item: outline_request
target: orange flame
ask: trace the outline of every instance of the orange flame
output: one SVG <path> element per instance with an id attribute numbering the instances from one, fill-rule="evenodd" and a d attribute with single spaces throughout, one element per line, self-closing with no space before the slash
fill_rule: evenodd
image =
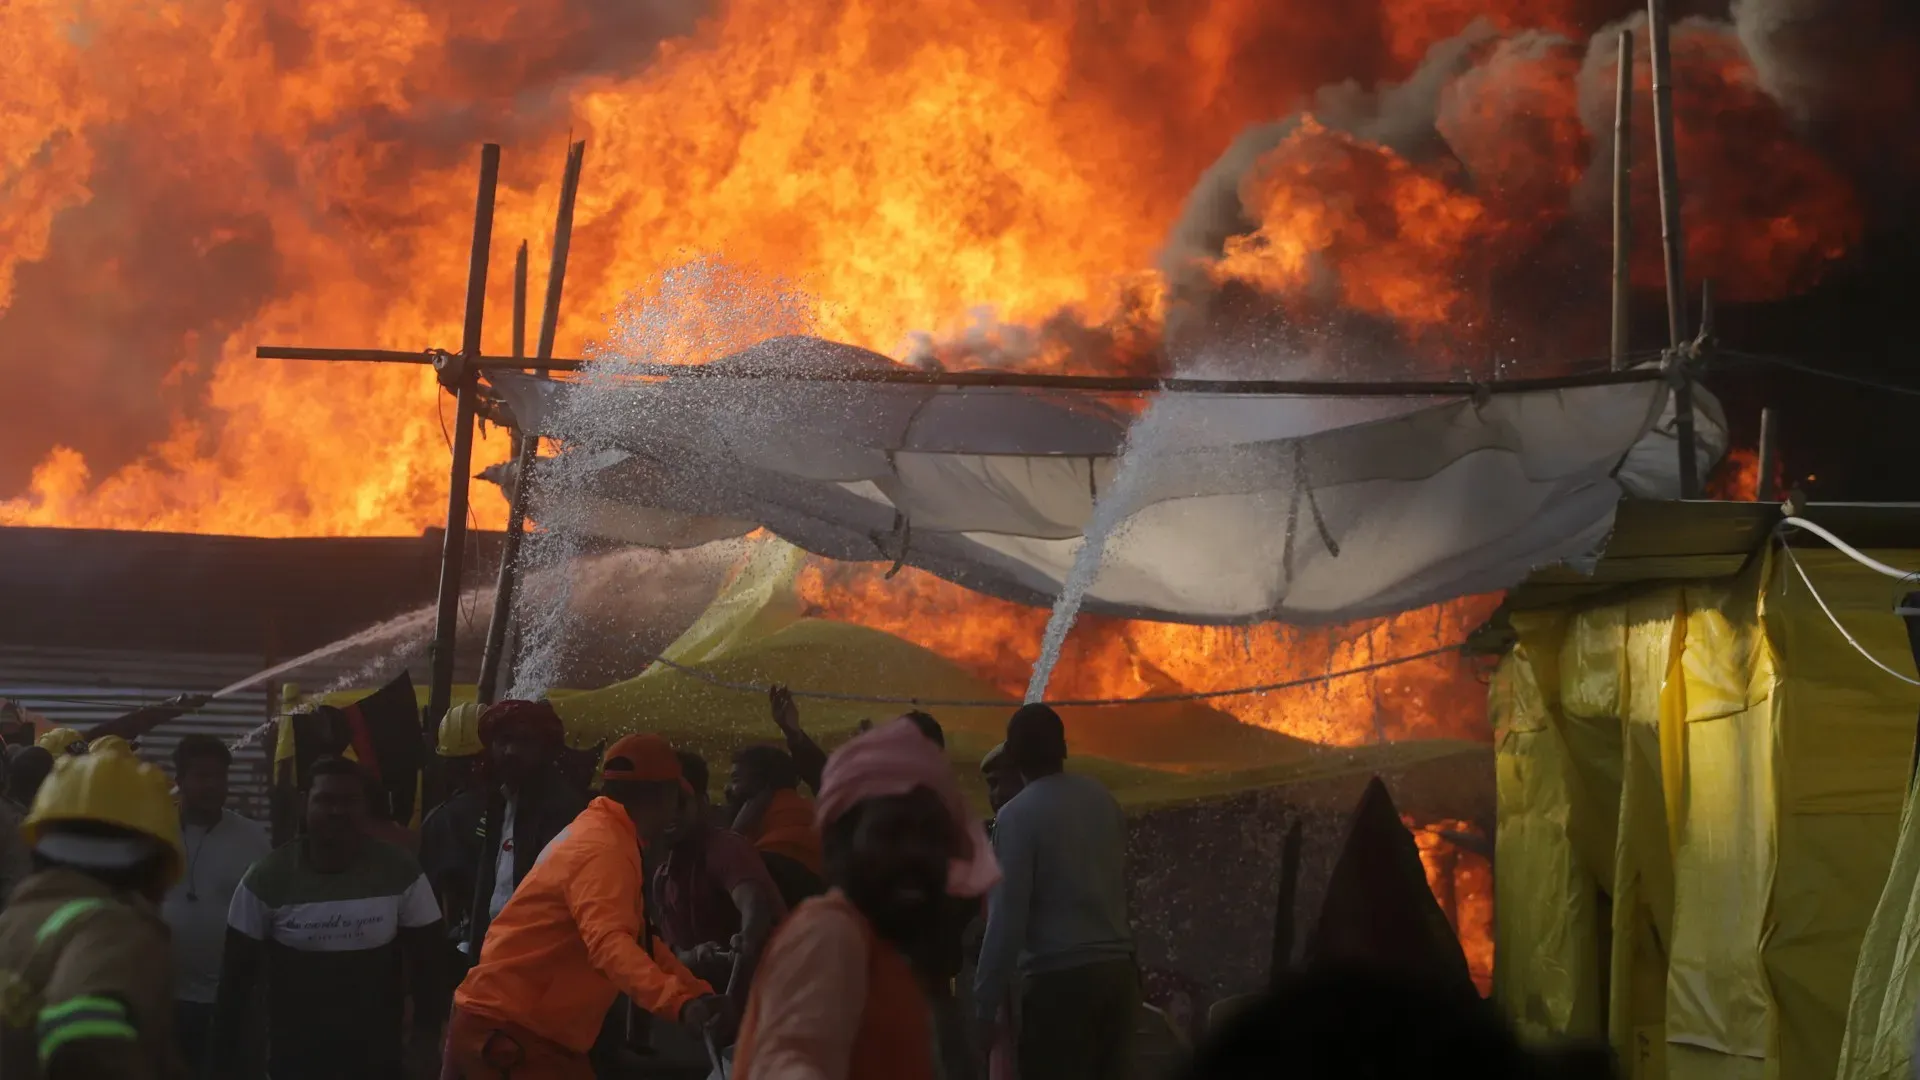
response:
<path id="1" fill-rule="evenodd" d="M 1461 943 L 1472 979 L 1483 996 L 1491 994 L 1494 959 L 1492 866 L 1486 856 L 1460 848 L 1443 834 L 1478 835 L 1465 821 L 1440 820 L 1421 825 L 1403 815 L 1403 822 L 1413 834 L 1429 885 Z"/>
<path id="2" fill-rule="evenodd" d="M 1760 463 L 1757 449 L 1737 446 L 1730 450 L 1715 471 L 1708 486 L 1709 496 L 1716 499 L 1735 501 L 1755 501 L 1759 497 Z M 1773 467 L 1772 487 L 1778 499 L 1789 489 L 1784 464 L 1776 458 Z"/>
<path id="3" fill-rule="evenodd" d="M 733 0 L 703 19 L 661 14 L 662 25 L 596 26 L 615 5 L 546 0 L 479 6 L 441 1 L 137 6 L 13 0 L 0 37 L 15 65 L 0 98 L 0 326 L 17 412 L 0 441 L 0 522 L 286 535 L 412 533 L 444 514 L 443 403 L 426 371 L 254 361 L 257 342 L 418 348 L 458 341 L 474 142 L 507 141 L 486 348 L 505 351 L 506 254 L 524 237 L 541 268 L 567 129 L 590 141 L 559 345 L 576 354 L 631 287 L 702 251 L 807 289 L 818 332 L 893 353 L 984 354 L 1072 370 L 1150 367 L 1161 318 L 1155 260 L 1195 180 L 1238 132 L 1359 81 L 1406 79 L 1430 47 L 1482 17 L 1498 36 L 1435 90 L 1435 146 L 1415 154 L 1383 133 L 1348 134 L 1325 121 L 1303 125 L 1243 179 L 1253 230 L 1230 243 L 1213 278 L 1249 284 L 1299 316 L 1332 307 L 1382 320 L 1430 360 L 1517 341 L 1565 360 L 1567 303 L 1540 303 L 1540 282 L 1565 294 L 1605 229 L 1603 207 L 1588 206 L 1594 153 L 1583 103 L 1612 80 L 1573 49 L 1608 15 L 1590 0 L 1387 0 L 1377 10 L 1236 0 L 1206 5 L 1018 5 L 1005 0 L 841 0 L 805 5 Z M 1690 20 L 1674 40 L 1689 272 L 1712 277 L 1728 299 L 1763 299 L 1806 286 L 1860 235 L 1860 213 L 1847 182 L 1800 140 L 1726 27 Z M 1636 221 L 1653 236 L 1652 168 L 1635 170 Z M 1659 286 L 1657 244 L 1641 240 L 1635 280 Z M 476 521 L 503 520 L 496 491 L 475 494 Z M 506 439 L 490 432 L 475 455 L 482 467 L 505 456 Z"/>
<path id="4" fill-rule="evenodd" d="M 13 410 L 0 431 L 0 523 L 282 535 L 409 534 L 442 521 L 447 480 L 443 397 L 425 369 L 256 362 L 259 342 L 415 349 L 458 342 L 475 142 L 506 142 L 485 349 L 506 352 L 507 252 L 524 237 L 542 268 L 568 130 L 590 142 L 558 343 L 577 356 L 630 290 L 703 253 L 802 288 L 816 332 L 888 352 L 1063 370 L 1150 370 L 1157 364 L 1171 288 L 1154 268 L 1198 178 L 1240 132 L 1311 104 L 1313 114 L 1236 179 L 1238 234 L 1204 252 L 1206 283 L 1246 291 L 1302 324 L 1331 312 L 1369 319 L 1422 364 L 1447 364 L 1497 347 L 1557 362 L 1603 338 L 1605 211 L 1593 101 L 1611 101 L 1611 63 L 1572 46 L 1634 6 L 1582 0 L 1382 0 L 1374 5 L 1232 0 L 1190 5 L 992 0 L 732 0 L 700 20 L 601 27 L 606 12 L 677 7 L 539 0 L 480 5 L 442 0 L 137 5 L 10 0 L 0 33 L 11 76 L 0 83 L 0 337 Z M 1853 192 L 1764 91 L 1731 28 L 1689 20 L 1673 38 L 1688 270 L 1734 300 L 1764 300 L 1807 287 L 1858 239 L 1864 224 Z M 1070 640 L 1057 692 L 1090 698 L 1299 679 L 1456 640 L 1492 607 L 1476 598 L 1350 628 L 1235 630 L 1086 618 Z M 1457 661 L 1435 660 L 1214 705 L 1242 720 L 1331 745 L 1435 735 L 1485 738 L 1478 685 Z M 871 567 L 838 567 L 808 579 L 819 612 L 888 629 L 949 656 L 1011 693 L 1024 683 L 1045 614 L 984 599 L 909 570 L 882 591 Z M 1493 31 L 1433 93 L 1420 139 L 1334 117 L 1362 83 L 1408 80 L 1432 49 L 1479 19 Z M 1635 282 L 1661 286 L 1650 124 L 1635 124 Z M 1463 937 L 1483 924 L 1487 869 L 1463 853 L 1447 875 Z M 489 527 L 505 519 L 497 491 L 475 487 L 474 518 Z M 476 468 L 503 459 L 508 440 L 488 431 L 476 447 Z M 1638 115 L 1648 116 L 1643 35 Z"/>
<path id="5" fill-rule="evenodd" d="M 1244 722 L 1324 745 L 1353 746 L 1412 738 L 1453 738 L 1485 742 L 1484 690 L 1460 656 L 1445 655 L 1324 682 L 1319 677 L 1458 643 L 1490 615 L 1500 600 L 1497 596 L 1474 597 L 1348 627 L 1308 628 L 1269 624 L 1246 628 L 1189 626 L 1082 615 L 1067 639 L 1048 696 L 1056 699 L 1123 698 L 1299 681 L 1305 685 L 1259 694 L 1212 699 L 1205 703 Z M 906 567 L 890 580 L 876 564 L 808 564 L 798 585 L 811 614 L 885 630 L 947 658 L 1005 693 L 1017 696 L 1025 690 L 1049 612 L 995 600 Z"/>

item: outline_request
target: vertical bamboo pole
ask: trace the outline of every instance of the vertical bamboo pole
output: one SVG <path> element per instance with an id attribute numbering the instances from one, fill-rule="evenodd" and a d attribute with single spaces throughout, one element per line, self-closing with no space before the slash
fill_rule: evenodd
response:
<path id="1" fill-rule="evenodd" d="M 1633 96 L 1633 39 L 1631 31 L 1623 29 L 1618 36 L 1618 65 L 1614 135 L 1613 186 L 1613 256 L 1611 357 L 1613 370 L 1626 367 L 1629 349 L 1631 218 L 1630 198 L 1631 152 L 1631 120 Z"/>
<path id="2" fill-rule="evenodd" d="M 504 655 L 505 622 L 510 619 L 511 596 L 505 594 L 510 585 L 509 565 L 517 552 L 518 531 L 511 519 L 507 536 L 503 539 L 493 608 L 483 649 L 481 670 L 476 689 L 477 700 L 484 706 L 496 701 L 500 692 L 497 675 Z M 526 358 L 525 345 L 529 259 L 527 242 L 522 241 L 516 254 L 513 301 L 512 357 L 517 360 Z M 511 456 L 518 464 L 526 436 L 516 428 L 511 435 Z M 520 483 L 516 477 L 515 495 Z M 510 496 L 510 509 L 515 500 Z"/>
<path id="3" fill-rule="evenodd" d="M 1686 307 L 1682 258 L 1682 239 L 1673 110 L 1670 41 L 1666 0 L 1648 0 L 1650 49 L 1657 159 L 1669 327 L 1669 348 L 1677 352 L 1683 346 Z M 1690 378 L 1682 371 L 1674 386 L 1681 498 L 1695 498 L 1699 489 Z"/>
<path id="4" fill-rule="evenodd" d="M 503 543 L 493 609 L 482 661 L 479 691 L 483 702 L 491 703 L 499 692 L 498 682 L 503 663 L 514 594 L 517 587 L 518 563 L 539 440 L 538 433 L 523 429 L 517 432 L 516 463 L 507 529 Z M 538 360 L 551 359 L 570 245 L 571 229 L 585 147 L 583 140 L 570 146 L 557 212 L 552 253 L 536 353 Z"/>
<path id="5" fill-rule="evenodd" d="M 514 274 L 511 355 L 517 360 L 525 357 L 525 339 L 527 304 L 528 270 L 528 244 L 523 240 L 517 250 Z"/>
<path id="6" fill-rule="evenodd" d="M 1668 305 L 1670 347 L 1677 348 L 1683 343 L 1686 325 L 1680 213 L 1672 97 L 1671 61 L 1666 0 L 1648 0 L 1656 156 L 1659 180 L 1662 237 Z"/>
<path id="7" fill-rule="evenodd" d="M 1778 433 L 1775 422 L 1774 410 L 1770 407 L 1763 407 L 1760 414 L 1757 460 L 1758 475 L 1756 489 L 1756 499 L 1760 502 L 1774 502 L 1777 498 L 1774 482 L 1778 452 Z"/>
<path id="8" fill-rule="evenodd" d="M 456 636 L 465 542 L 478 371 L 469 365 L 481 352 L 481 340 L 500 153 L 499 145 L 488 143 L 482 149 L 466 297 L 461 356 L 442 373 L 443 382 L 450 382 L 456 399 L 447 518 L 440 569 L 435 635 L 431 652 L 431 677 L 426 722 L 431 731 L 445 714 L 450 704 L 454 670 Z"/>

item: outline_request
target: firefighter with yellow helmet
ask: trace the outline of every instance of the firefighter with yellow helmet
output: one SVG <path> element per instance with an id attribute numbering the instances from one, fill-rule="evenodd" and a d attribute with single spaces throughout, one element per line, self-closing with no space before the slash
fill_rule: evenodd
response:
<path id="1" fill-rule="evenodd" d="M 87 742 L 85 737 L 73 729 L 65 727 L 57 727 L 48 730 L 36 739 L 36 745 L 46 750 L 57 758 L 63 755 L 80 755 L 87 751 Z"/>
<path id="2" fill-rule="evenodd" d="M 127 753 L 107 753 L 59 757 L 20 830 L 38 868 L 19 887 L 0 916 L 0 1074 L 8 1078 L 161 1077 L 174 1071 L 169 933 L 156 908 L 180 873 L 184 859 L 178 820 L 165 773 Z"/>
<path id="3" fill-rule="evenodd" d="M 94 739 L 87 747 L 87 753 L 96 754 L 107 752 L 134 753 L 134 745 L 124 737 L 113 734 L 107 734 Z"/>

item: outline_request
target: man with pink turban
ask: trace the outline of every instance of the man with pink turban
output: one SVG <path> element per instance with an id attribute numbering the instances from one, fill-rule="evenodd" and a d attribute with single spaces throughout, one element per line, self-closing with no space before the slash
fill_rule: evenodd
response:
<path id="1" fill-rule="evenodd" d="M 998 867 L 981 825 L 967 808 L 944 754 L 910 720 L 898 719 L 861 735 L 838 750 L 826 764 L 817 805 L 828 894 L 803 902 L 776 933 L 757 974 L 736 1052 L 734 1075 L 739 1080 L 931 1080 L 936 1074 L 936 1048 L 931 1005 L 919 974 L 938 951 L 951 900 L 982 897 L 999 879 Z"/>

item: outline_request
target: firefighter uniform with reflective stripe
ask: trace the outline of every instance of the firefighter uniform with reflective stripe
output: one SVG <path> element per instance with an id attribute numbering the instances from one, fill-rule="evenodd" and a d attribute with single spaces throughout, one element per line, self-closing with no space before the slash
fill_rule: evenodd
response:
<path id="1" fill-rule="evenodd" d="M 0 1075 L 7 1080 L 165 1079 L 181 1073 L 172 1040 L 169 930 L 147 900 L 116 893 L 90 875 L 55 867 L 27 878 L 0 916 Z"/>

